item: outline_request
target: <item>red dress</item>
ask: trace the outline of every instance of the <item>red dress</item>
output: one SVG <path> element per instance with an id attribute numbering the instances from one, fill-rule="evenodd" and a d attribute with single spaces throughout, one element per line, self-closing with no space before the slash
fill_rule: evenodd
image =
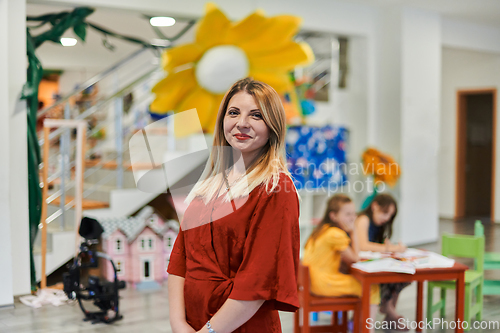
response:
<path id="1" fill-rule="evenodd" d="M 294 312 L 298 309 L 297 280 L 300 245 L 299 222 L 299 203 L 292 180 L 286 174 L 281 173 L 279 183 L 273 192 L 267 193 L 264 185 L 258 186 L 243 200 L 238 199 L 222 204 L 223 195 L 206 205 L 198 198 L 194 199 L 187 208 L 181 226 L 181 230 L 175 242 L 167 272 L 185 278 L 184 296 L 187 322 L 197 331 L 215 314 L 228 298 L 239 300 L 266 300 L 251 319 L 234 331 L 240 333 L 260 332 L 264 333 L 281 332 L 281 323 L 277 310 Z M 212 213 L 212 203 L 216 208 Z M 229 208 L 231 212 L 223 212 Z"/>

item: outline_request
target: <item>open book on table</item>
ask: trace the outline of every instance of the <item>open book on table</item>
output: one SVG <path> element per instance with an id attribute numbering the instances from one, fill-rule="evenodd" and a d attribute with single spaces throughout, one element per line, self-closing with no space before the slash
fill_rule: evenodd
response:
<path id="1" fill-rule="evenodd" d="M 405 252 L 397 253 L 362 251 L 359 252 L 360 261 L 352 265 L 352 267 L 368 272 L 394 272 L 412 274 L 419 268 L 429 268 L 452 267 L 456 261 L 436 253 L 417 249 L 409 248 Z"/>

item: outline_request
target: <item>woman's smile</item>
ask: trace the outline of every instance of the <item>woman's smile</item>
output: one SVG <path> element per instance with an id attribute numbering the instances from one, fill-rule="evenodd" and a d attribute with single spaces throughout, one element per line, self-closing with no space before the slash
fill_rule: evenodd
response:
<path id="1" fill-rule="evenodd" d="M 234 135 L 237 139 L 242 140 L 246 140 L 251 139 L 251 136 L 241 133 L 236 134 Z"/>

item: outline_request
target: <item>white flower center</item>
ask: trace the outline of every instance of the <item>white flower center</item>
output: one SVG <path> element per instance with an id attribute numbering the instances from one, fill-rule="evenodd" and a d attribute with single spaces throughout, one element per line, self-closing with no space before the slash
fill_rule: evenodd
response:
<path id="1" fill-rule="evenodd" d="M 195 74 L 199 85 L 208 91 L 217 94 L 223 94 L 231 87 L 233 83 L 242 78 L 248 76 L 249 68 L 249 62 L 244 51 L 237 47 L 232 45 L 223 45 L 211 48 L 203 54 L 196 66 Z"/>

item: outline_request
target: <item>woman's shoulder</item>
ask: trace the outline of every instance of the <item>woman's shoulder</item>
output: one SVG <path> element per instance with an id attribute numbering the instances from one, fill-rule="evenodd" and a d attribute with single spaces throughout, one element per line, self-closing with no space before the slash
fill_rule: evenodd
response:
<path id="1" fill-rule="evenodd" d="M 290 198 L 297 197 L 297 193 L 296 188 L 292 179 L 289 174 L 283 171 L 280 171 L 277 177 L 278 177 L 277 181 L 273 179 L 270 180 L 268 185 L 262 184 L 262 191 L 266 192 L 266 196 L 277 195 L 275 196 Z M 276 184 L 273 189 L 274 182 Z"/>
<path id="2" fill-rule="evenodd" d="M 284 172 L 280 172 L 278 175 L 278 179 L 274 178 L 274 179 L 271 178 L 267 184 L 264 182 L 259 185 L 259 188 L 256 194 L 258 201 L 262 203 L 265 202 L 272 201 L 279 205 L 285 205 L 285 203 L 288 208 L 291 205 L 297 206 L 297 210 L 299 210 L 299 198 L 296 189 L 292 180 L 288 174 Z"/>

